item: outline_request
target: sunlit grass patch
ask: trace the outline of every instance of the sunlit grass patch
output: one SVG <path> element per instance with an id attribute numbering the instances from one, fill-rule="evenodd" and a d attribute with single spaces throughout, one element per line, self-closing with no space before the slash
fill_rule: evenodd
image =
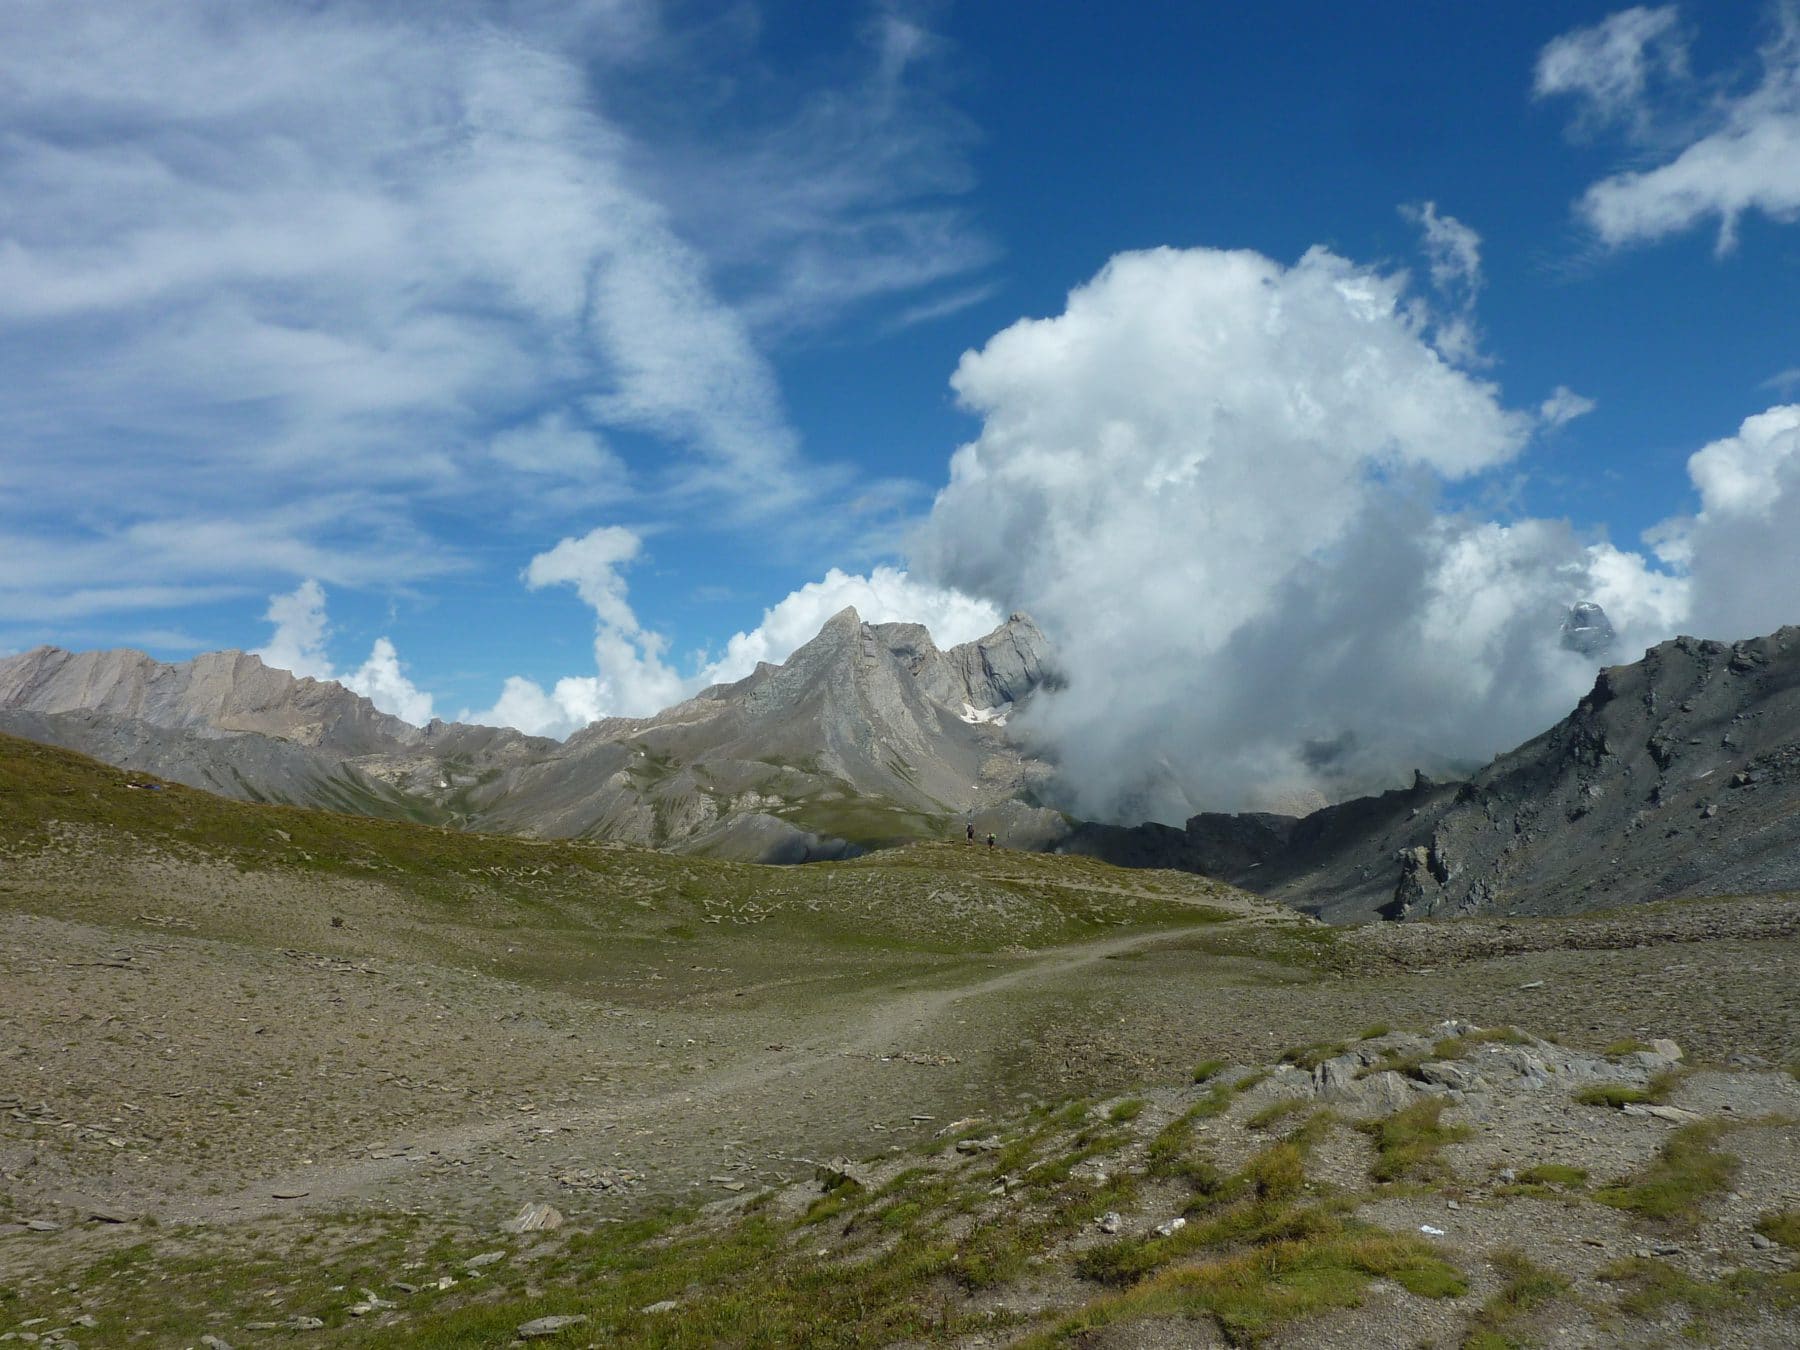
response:
<path id="1" fill-rule="evenodd" d="M 1620 1083 L 1604 1083 L 1591 1086 L 1576 1093 L 1574 1099 L 1581 1104 L 1609 1106 L 1616 1109 L 1628 1104 L 1658 1104 L 1666 1102 L 1682 1077 L 1680 1070 L 1667 1070 L 1652 1077 L 1642 1089 Z"/>
<path id="2" fill-rule="evenodd" d="M 1309 1109 L 1310 1102 L 1303 1098 L 1281 1098 L 1269 1104 L 1246 1119 L 1245 1124 L 1251 1129 L 1264 1129 L 1285 1119 L 1290 1116 L 1304 1112 Z"/>
<path id="3" fill-rule="evenodd" d="M 1800 1249 L 1800 1211 L 1789 1209 L 1764 1213 L 1757 1220 L 1755 1228 L 1758 1233 L 1792 1249 Z"/>
<path id="4" fill-rule="evenodd" d="M 1142 1098 L 1129 1098 L 1114 1105 L 1108 1113 L 1108 1120 L 1119 1123 L 1128 1122 L 1137 1118 L 1142 1112 L 1146 1104 Z"/>
<path id="5" fill-rule="evenodd" d="M 1465 1278 L 1420 1239 L 1324 1217 L 1310 1232 L 1272 1238 L 1247 1250 L 1199 1264 L 1171 1265 L 1117 1293 L 1103 1296 L 1057 1323 L 1049 1335 L 1026 1344 L 1049 1345 L 1095 1328 L 1160 1316 L 1209 1316 L 1232 1344 L 1254 1344 L 1285 1323 L 1332 1309 L 1358 1305 L 1371 1279 L 1389 1277 L 1417 1295 L 1436 1298 L 1457 1296 L 1468 1290 Z"/>
<path id="6" fill-rule="evenodd" d="M 1739 1301 L 1739 1294 L 1727 1285 L 1700 1281 L 1664 1262 L 1644 1257 L 1631 1257 L 1617 1261 L 1597 1272 L 1597 1278 L 1604 1282 L 1625 1286 L 1617 1304 L 1623 1311 L 1640 1316 L 1655 1316 L 1671 1305 L 1680 1304 L 1699 1311 L 1722 1310 Z"/>
<path id="7" fill-rule="evenodd" d="M 1216 1117 L 1228 1110 L 1238 1091 L 1234 1085 L 1223 1082 L 1215 1082 L 1202 1097 L 1191 1106 L 1185 1114 L 1190 1119 L 1200 1119 Z"/>
<path id="8" fill-rule="evenodd" d="M 1448 1105 L 1442 1098 L 1425 1098 L 1385 1118 L 1361 1123 L 1358 1128 L 1374 1137 L 1378 1156 L 1371 1166 L 1371 1175 L 1376 1181 L 1391 1182 L 1405 1179 L 1428 1180 L 1440 1176 L 1446 1168 L 1439 1154 L 1446 1145 L 1468 1138 L 1472 1131 L 1466 1125 L 1444 1125 L 1440 1118 Z"/>
<path id="9" fill-rule="evenodd" d="M 1570 1283 L 1559 1274 L 1537 1266 L 1520 1252 L 1503 1250 L 1495 1255 L 1493 1262 L 1503 1276 L 1504 1284 L 1472 1317 L 1468 1336 L 1464 1342 L 1465 1350 L 1504 1350 L 1516 1344 L 1504 1331 L 1512 1322 L 1567 1292 Z"/>
<path id="10" fill-rule="evenodd" d="M 1589 1175 L 1585 1169 L 1561 1164 L 1541 1164 L 1528 1168 L 1520 1174 L 1520 1181 L 1529 1184 L 1575 1188 L 1585 1185 Z"/>
<path id="11" fill-rule="evenodd" d="M 1714 1147 L 1729 1127 L 1723 1122 L 1703 1121 L 1681 1127 L 1668 1138 L 1658 1155 L 1641 1174 L 1597 1191 L 1594 1196 L 1602 1203 L 1656 1220 L 1677 1222 L 1697 1219 L 1702 1203 L 1726 1189 L 1739 1167 L 1739 1159 Z"/>

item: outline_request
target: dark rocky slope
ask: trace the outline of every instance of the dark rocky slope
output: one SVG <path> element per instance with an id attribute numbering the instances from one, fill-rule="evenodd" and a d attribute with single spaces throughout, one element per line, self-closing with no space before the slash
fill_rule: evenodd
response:
<path id="1" fill-rule="evenodd" d="M 1787 627 L 1767 637 L 1731 644 L 1681 637 L 1652 648 L 1640 662 L 1607 668 L 1571 715 L 1542 735 L 1501 756 L 1465 783 L 1438 784 L 1421 777 L 1408 789 L 1341 803 L 1303 817 L 1200 814 L 1183 828 L 1082 826 L 1062 847 L 1130 865 L 1175 867 L 1210 874 L 1339 922 L 1477 914 L 1558 914 L 1682 895 L 1800 889 L 1800 628 Z"/>

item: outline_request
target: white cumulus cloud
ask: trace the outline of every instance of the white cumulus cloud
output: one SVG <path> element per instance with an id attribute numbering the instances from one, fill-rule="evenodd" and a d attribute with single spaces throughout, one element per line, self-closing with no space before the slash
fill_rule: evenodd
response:
<path id="1" fill-rule="evenodd" d="M 369 699 L 376 707 L 415 725 L 424 726 L 433 717 L 433 699 L 431 695 L 416 688 L 405 674 L 394 644 L 387 636 L 375 639 L 369 656 L 358 669 L 338 677 L 340 684 Z"/>
<path id="2" fill-rule="evenodd" d="M 1729 640 L 1769 631 L 1781 625 L 1800 622 L 1800 404 L 1779 405 L 1745 419 L 1735 435 L 1711 442 L 1690 457 L 1687 469 L 1701 500 L 1696 514 L 1669 520 L 1656 531 L 1658 550 L 1669 562 L 1686 570 L 1693 588 L 1687 622 L 1700 635 Z"/>
<path id="3" fill-rule="evenodd" d="M 324 589 L 316 580 L 308 578 L 292 592 L 272 596 L 264 618 L 275 627 L 266 646 L 251 652 L 268 665 L 304 677 L 331 679 L 331 665 L 325 653 L 325 645 L 329 630 Z"/>
<path id="4" fill-rule="evenodd" d="M 940 646 L 950 646 L 985 634 L 1000 624 L 1001 614 L 991 603 L 919 581 L 892 566 L 878 566 L 865 576 L 834 569 L 765 610 L 760 625 L 732 635 L 718 659 L 700 659 L 686 675 L 666 663 L 667 638 L 643 627 L 630 603 L 622 568 L 639 558 L 643 541 L 634 531 L 610 525 L 562 542 L 533 558 L 523 577 L 530 588 L 570 584 L 596 615 L 595 674 L 564 675 L 547 688 L 523 676 L 509 676 L 492 708 L 462 713 L 460 720 L 515 727 L 528 733 L 562 738 L 604 716 L 648 716 L 695 694 L 712 684 L 732 682 L 752 673 L 759 662 L 780 663 L 817 634 L 828 618 L 850 605 L 869 623 L 904 621 L 924 623 Z"/>
<path id="5" fill-rule="evenodd" d="M 507 678 L 497 704 L 484 711 L 465 711 L 458 719 L 482 724 L 513 726 L 528 733 L 561 738 L 603 716 L 647 716 L 685 698 L 690 683 L 663 662 L 667 638 L 643 627 L 628 600 L 628 585 L 620 569 L 638 558 L 642 548 L 641 535 L 623 527 L 602 525 L 579 537 L 568 537 L 531 559 L 522 577 L 530 589 L 569 584 L 595 614 L 595 674 L 563 677 L 549 690 L 520 675 Z"/>
<path id="6" fill-rule="evenodd" d="M 325 650 L 330 636 L 326 592 L 316 579 L 309 578 L 289 593 L 272 596 L 264 618 L 275 627 L 266 645 L 251 652 L 267 665 L 304 677 L 336 682 L 366 698 L 380 710 L 421 727 L 433 717 L 433 696 L 415 687 L 405 673 L 394 644 L 387 636 L 377 637 L 366 660 L 354 671 L 338 673 Z"/>
<path id="7" fill-rule="evenodd" d="M 950 589 L 927 584 L 892 566 L 877 566 L 867 576 L 848 574 L 833 567 L 821 580 L 804 585 L 765 611 L 757 628 L 737 633 L 728 642 L 723 656 L 706 666 L 701 677 L 708 683 L 729 683 L 752 673 L 759 662 L 780 663 L 816 634 L 830 617 L 847 606 L 854 606 L 866 623 L 913 622 L 924 624 L 940 648 L 947 648 L 986 635 L 1000 624 L 1004 616 L 992 603 Z"/>
<path id="8" fill-rule="evenodd" d="M 1561 717 L 1593 677 L 1593 662 L 1559 646 L 1560 624 L 1570 603 L 1598 598 L 1621 633 L 1621 650 L 1662 635 L 1683 604 L 1682 582 L 1559 521 L 1487 522 L 1441 506 L 1440 487 L 1509 462 L 1536 419 L 1503 407 L 1496 387 L 1443 359 L 1400 280 L 1315 248 L 1290 267 L 1253 253 L 1162 249 L 1117 256 L 1053 318 L 1018 322 L 963 359 L 952 384 L 982 432 L 959 451 L 914 552 L 915 568 L 934 581 L 1031 610 L 1056 642 L 1069 687 L 1039 702 L 1022 729 L 1059 758 L 1068 803 L 1096 817 L 1180 819 L 1192 810 L 1297 800 L 1296 795 L 1389 785 L 1411 765 L 1485 759 Z"/>

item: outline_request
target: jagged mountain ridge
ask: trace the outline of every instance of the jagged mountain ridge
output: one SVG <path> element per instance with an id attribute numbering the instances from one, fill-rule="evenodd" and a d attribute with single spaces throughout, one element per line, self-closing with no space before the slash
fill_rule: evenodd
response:
<path id="1" fill-rule="evenodd" d="M 1557 914 L 1676 896 L 1800 889 L 1800 628 L 1786 627 L 1769 636 L 1731 644 L 1683 636 L 1651 648 L 1639 662 L 1605 668 L 1569 718 L 1489 764 L 1465 783 L 1436 783 L 1420 775 L 1410 788 L 1332 805 L 1306 816 L 1201 814 L 1182 828 L 1081 826 L 1062 847 L 1128 865 L 1171 866 L 1215 876 L 1338 922 L 1479 914 Z"/>
<path id="2" fill-rule="evenodd" d="M 744 857 L 794 860 L 946 829 L 951 817 L 1008 803 L 1042 769 L 1009 745 L 997 726 L 1045 677 L 1046 641 L 1029 617 L 1017 614 L 985 638 L 941 651 L 919 624 L 868 625 L 846 608 L 782 665 L 764 664 L 743 680 L 714 687 L 651 718 L 605 718 L 560 743 L 510 730 L 440 722 L 415 728 L 335 683 L 294 677 L 242 652 L 219 652 L 172 666 L 130 651 L 72 653 L 45 647 L 0 662 L 0 728 L 223 794 L 547 836 L 597 836 Z"/>

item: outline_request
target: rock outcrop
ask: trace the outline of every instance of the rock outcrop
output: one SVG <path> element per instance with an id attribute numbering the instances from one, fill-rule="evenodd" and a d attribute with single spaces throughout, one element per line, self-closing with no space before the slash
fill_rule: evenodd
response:
<path id="1" fill-rule="evenodd" d="M 1653 647 L 1639 662 L 1606 668 L 1571 715 L 1543 734 L 1496 759 L 1465 783 L 1436 783 L 1420 775 L 1410 788 L 1338 804 L 1303 817 L 1199 815 L 1182 829 L 1082 827 L 1063 846 L 1129 865 L 1170 866 L 1213 875 L 1335 921 L 1498 914 L 1552 914 L 1685 895 L 1767 891 L 1800 887 L 1800 628 L 1734 644 L 1683 637 Z"/>
<path id="2" fill-rule="evenodd" d="M 847 608 L 780 666 L 765 664 L 743 680 L 714 687 L 651 718 L 604 718 L 560 743 L 510 730 L 439 722 L 415 728 L 335 683 L 294 677 L 242 652 L 221 652 L 170 665 L 131 651 L 73 653 L 46 647 L 0 662 L 0 729 L 226 795 L 546 836 L 602 837 L 757 860 L 801 861 L 948 831 L 961 815 L 999 810 L 1042 776 L 1043 768 L 1011 746 L 1000 727 L 1046 677 L 1046 641 L 1027 615 L 1015 615 L 985 638 L 941 651 L 919 624 L 869 625 Z"/>
<path id="3" fill-rule="evenodd" d="M 211 735 L 252 732 L 347 755 L 370 753 L 418 743 L 425 732 L 380 710 L 337 683 L 303 678 L 265 665 L 257 656 L 233 650 L 208 653 L 179 664 L 161 663 L 133 649 L 74 653 L 46 645 L 0 663 L 0 709 L 51 714 L 79 711 L 162 728 Z"/>

